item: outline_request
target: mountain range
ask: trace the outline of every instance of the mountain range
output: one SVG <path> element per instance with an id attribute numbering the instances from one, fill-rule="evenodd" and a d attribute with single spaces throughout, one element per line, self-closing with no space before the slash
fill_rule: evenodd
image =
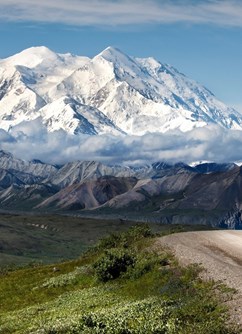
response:
<path id="1" fill-rule="evenodd" d="M 205 163 L 192 167 L 182 163 L 172 165 L 160 162 L 138 167 L 126 167 L 115 165 L 105 165 L 99 162 L 91 161 L 78 161 L 59 166 L 49 165 L 36 160 L 27 162 L 16 158 L 8 152 L 0 151 L 0 209 L 10 211 L 62 212 L 82 215 L 101 216 L 106 215 L 110 216 L 117 215 L 123 219 L 128 219 L 172 223 L 199 223 L 232 228 L 242 228 L 241 214 L 242 210 L 242 168 L 234 164 L 225 164 Z"/>
<path id="2" fill-rule="evenodd" d="M 122 135 L 126 134 L 135 135 L 142 135 L 148 132 L 165 132 L 175 129 L 186 131 L 211 124 L 217 124 L 223 128 L 242 130 L 242 116 L 235 110 L 227 106 L 216 98 L 208 89 L 190 79 L 170 65 L 164 64 L 152 58 L 137 58 L 129 56 L 115 48 L 109 47 L 93 58 L 83 57 L 70 54 L 58 54 L 45 47 L 32 47 L 8 58 L 0 60 L 0 128 L 11 133 L 14 127 L 24 121 L 27 122 L 38 118 L 49 131 L 62 130 L 70 134 L 81 134 L 96 135 L 105 134 Z"/>
<path id="3" fill-rule="evenodd" d="M 101 135 L 123 136 L 130 135 L 140 136 L 147 133 L 164 132 L 177 129 L 183 132 L 213 124 L 223 129 L 242 130 L 242 117 L 237 111 L 221 102 L 206 88 L 190 79 L 170 65 L 163 64 L 153 58 L 137 58 L 126 55 L 118 49 L 109 47 L 93 58 L 77 56 L 70 54 L 58 54 L 45 47 L 33 47 L 8 58 L 0 60 L 0 128 L 12 135 L 20 125 L 36 120 L 50 132 L 60 130 L 78 139 L 75 135 L 82 134 L 90 136 Z M 0 209 L 10 211 L 27 210 L 69 212 L 87 215 L 118 215 L 124 219 L 144 220 L 173 223 L 199 223 L 232 228 L 242 228 L 241 214 L 242 210 L 241 181 L 242 168 L 233 163 L 199 163 L 191 166 L 183 163 L 170 164 L 162 161 L 134 167 L 104 164 L 96 161 L 81 161 L 77 159 L 61 165 L 48 164 L 38 160 L 27 161 L 17 158 L 10 153 L 0 150 Z"/>

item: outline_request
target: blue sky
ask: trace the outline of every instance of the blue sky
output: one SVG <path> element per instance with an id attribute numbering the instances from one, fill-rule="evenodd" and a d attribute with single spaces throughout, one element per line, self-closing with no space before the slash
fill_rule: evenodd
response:
<path id="1" fill-rule="evenodd" d="M 203 84 L 213 92 L 216 96 L 229 105 L 236 107 L 238 111 L 242 112 L 242 1 L 238 0 L 134 0 L 43 0 L 38 3 L 33 0 L 0 0 L 0 58 L 4 58 L 31 46 L 44 45 L 57 52 L 64 53 L 69 52 L 80 55 L 93 56 L 101 51 L 109 45 L 116 46 L 129 55 L 140 57 L 152 56 L 163 62 L 173 65 L 180 71 Z"/>

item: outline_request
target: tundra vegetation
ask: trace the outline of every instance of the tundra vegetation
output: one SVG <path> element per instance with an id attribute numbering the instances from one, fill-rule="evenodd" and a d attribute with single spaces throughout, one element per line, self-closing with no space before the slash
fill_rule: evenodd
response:
<path id="1" fill-rule="evenodd" d="M 79 333 L 130 334 L 169 334 L 173 333 L 188 334 L 233 334 L 240 333 L 240 329 L 229 323 L 229 317 L 224 303 L 227 299 L 232 298 L 233 291 L 224 287 L 221 283 L 211 281 L 205 282 L 199 278 L 199 274 L 202 269 L 196 265 L 181 267 L 168 249 L 154 249 L 154 239 L 158 235 L 152 232 L 148 225 L 137 225 L 121 233 L 114 233 L 102 239 L 77 259 L 52 265 L 29 266 L 15 270 L 2 269 L 0 284 L 0 334 L 17 333 L 75 334 Z"/>

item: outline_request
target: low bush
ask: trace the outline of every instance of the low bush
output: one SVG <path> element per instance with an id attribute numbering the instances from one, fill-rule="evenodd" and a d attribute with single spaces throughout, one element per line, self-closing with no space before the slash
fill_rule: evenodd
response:
<path id="1" fill-rule="evenodd" d="M 134 255 L 130 252 L 122 249 L 113 249 L 106 251 L 102 257 L 94 263 L 93 267 L 95 271 L 97 277 L 100 281 L 105 282 L 118 278 L 123 273 L 125 273 L 130 266 L 134 266 L 136 259 Z"/>

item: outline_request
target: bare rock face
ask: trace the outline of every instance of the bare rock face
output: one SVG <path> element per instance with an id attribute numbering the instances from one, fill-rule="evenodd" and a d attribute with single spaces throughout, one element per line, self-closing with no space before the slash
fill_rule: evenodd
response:
<path id="1" fill-rule="evenodd" d="M 137 178 L 121 178 L 110 176 L 105 176 L 94 180 L 89 180 L 83 181 L 77 184 L 74 184 L 63 189 L 40 204 L 37 208 L 55 208 L 69 210 L 73 210 L 90 209 L 98 207 L 113 198 L 123 193 L 125 193 L 134 187 L 137 182 Z"/>

